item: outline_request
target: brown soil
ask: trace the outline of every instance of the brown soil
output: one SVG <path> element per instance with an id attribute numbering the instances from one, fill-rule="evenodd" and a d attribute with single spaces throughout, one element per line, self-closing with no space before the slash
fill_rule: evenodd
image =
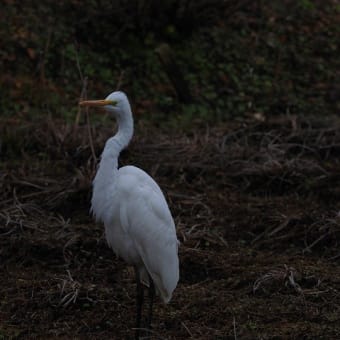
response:
<path id="1" fill-rule="evenodd" d="M 258 339 L 288 338 L 295 339 L 340 339 L 340 254 L 339 247 L 340 225 L 340 127 L 338 119 L 309 120 L 293 117 L 279 117 L 270 121 L 235 123 L 212 128 L 200 128 L 191 133 L 161 132 L 138 124 L 135 139 L 121 157 L 121 164 L 133 164 L 146 170 L 155 178 L 165 192 L 176 222 L 180 241 L 180 281 L 170 304 L 164 305 L 157 299 L 154 312 L 153 329 L 149 339 Z M 56 122 L 20 125 L 8 122 L 2 125 L 2 147 L 0 221 L 0 338 L 36 338 L 121 339 L 132 338 L 135 316 L 135 282 L 133 271 L 115 257 L 105 243 L 102 226 L 94 223 L 89 215 L 91 183 L 95 167 L 86 126 L 77 128 Z M 94 152 L 98 155 L 112 129 L 93 126 Z"/>

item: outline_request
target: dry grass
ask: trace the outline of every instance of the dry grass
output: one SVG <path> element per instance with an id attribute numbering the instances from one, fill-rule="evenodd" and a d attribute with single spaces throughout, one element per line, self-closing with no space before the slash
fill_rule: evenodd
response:
<path id="1" fill-rule="evenodd" d="M 340 224 L 339 211 L 339 164 L 340 132 L 338 119 L 328 123 L 287 117 L 259 123 L 249 122 L 209 128 L 200 128 L 188 133 L 151 131 L 137 124 L 136 136 L 128 150 L 122 153 L 121 164 L 134 164 L 148 171 L 159 183 L 166 194 L 178 227 L 180 242 L 181 280 L 171 305 L 156 305 L 154 332 L 149 338 L 261 338 L 306 336 L 312 338 L 322 336 L 335 339 L 340 333 L 338 318 L 340 301 L 338 273 Z M 94 224 L 88 214 L 92 180 L 96 165 L 89 141 L 87 127 L 82 125 L 75 127 L 57 122 L 48 121 L 8 130 L 4 125 L 0 182 L 2 193 L 0 204 L 0 268 L 2 272 L 0 319 L 0 337 L 39 337 L 122 338 L 133 334 L 134 302 L 134 277 L 122 262 L 115 259 L 105 243 L 102 226 Z M 93 147 L 97 158 L 105 141 L 112 132 L 108 127 L 92 126 Z"/>

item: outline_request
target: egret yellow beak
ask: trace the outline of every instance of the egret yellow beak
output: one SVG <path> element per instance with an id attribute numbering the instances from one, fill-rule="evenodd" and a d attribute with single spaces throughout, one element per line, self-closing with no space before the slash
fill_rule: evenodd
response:
<path id="1" fill-rule="evenodd" d="M 91 106 L 95 107 L 100 106 L 113 105 L 114 107 L 117 103 L 117 101 L 109 100 L 86 100 L 84 101 L 80 101 L 79 104 L 81 106 Z"/>

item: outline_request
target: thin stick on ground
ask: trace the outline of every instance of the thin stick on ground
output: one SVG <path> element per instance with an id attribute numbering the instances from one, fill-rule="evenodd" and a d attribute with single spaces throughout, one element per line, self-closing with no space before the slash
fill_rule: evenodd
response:
<path id="1" fill-rule="evenodd" d="M 193 337 L 193 335 L 189 328 L 186 326 L 184 322 L 181 322 L 182 326 L 183 326 L 190 336 L 191 337 Z"/>
<path id="2" fill-rule="evenodd" d="M 97 159 L 94 148 L 93 139 L 91 129 L 90 120 L 89 115 L 88 108 L 86 108 L 86 121 L 88 133 L 90 146 L 93 160 L 95 165 L 97 163 Z"/>
<path id="3" fill-rule="evenodd" d="M 86 100 L 87 98 L 87 91 L 88 77 L 84 77 L 81 68 L 78 56 L 78 53 L 76 53 L 76 58 L 77 66 L 80 78 L 82 82 L 82 90 L 80 96 L 80 100 Z M 95 153 L 92 135 L 91 130 L 89 115 L 88 109 L 89 108 L 85 107 L 86 123 L 88 132 L 90 148 L 91 149 L 92 157 L 95 162 L 93 163 L 96 164 L 97 162 L 97 158 Z M 77 113 L 74 125 L 74 131 L 76 131 L 77 130 L 80 119 L 81 112 L 81 108 L 79 106 L 78 111 L 78 113 Z"/>
<path id="4" fill-rule="evenodd" d="M 233 327 L 234 335 L 234 339 L 237 340 L 236 327 L 236 321 L 234 316 L 233 318 Z"/>
<path id="5" fill-rule="evenodd" d="M 119 88 L 121 88 L 125 73 L 125 72 L 126 71 L 122 70 L 119 76 L 116 89 L 117 91 L 121 89 Z"/>
<path id="6" fill-rule="evenodd" d="M 82 78 L 82 88 L 79 100 L 86 100 L 87 98 L 87 84 L 88 80 L 86 76 L 85 78 Z M 74 125 L 74 132 L 76 131 L 79 125 L 80 118 L 81 114 L 81 109 L 79 105 L 78 110 L 75 120 Z M 84 108 L 87 110 L 88 110 L 88 108 Z"/>
<path id="7" fill-rule="evenodd" d="M 87 77 L 84 78 L 81 68 L 79 58 L 77 49 L 75 49 L 76 53 L 75 54 L 77 67 L 79 74 L 80 79 L 82 83 L 82 88 L 80 96 L 80 100 L 84 100 L 87 99 Z M 78 107 L 78 111 L 76 117 L 74 125 L 74 130 L 77 130 L 80 119 L 81 111 L 80 107 Z"/>

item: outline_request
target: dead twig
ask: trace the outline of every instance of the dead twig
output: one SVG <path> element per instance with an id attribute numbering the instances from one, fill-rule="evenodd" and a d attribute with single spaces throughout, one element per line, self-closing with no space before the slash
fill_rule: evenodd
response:
<path id="1" fill-rule="evenodd" d="M 280 283 L 285 285 L 283 286 L 289 286 L 293 287 L 295 291 L 302 295 L 304 294 L 300 286 L 296 281 L 296 277 L 298 274 L 295 268 L 284 265 L 282 269 L 278 269 L 272 270 L 267 273 L 263 275 L 254 282 L 253 289 L 254 293 L 261 287 L 275 283 Z"/>
<path id="2" fill-rule="evenodd" d="M 236 325 L 236 320 L 234 315 L 233 317 L 233 327 L 234 335 L 234 339 L 237 340 Z"/>
<path id="3" fill-rule="evenodd" d="M 61 299 L 59 303 L 59 305 L 65 308 L 71 304 L 71 303 L 75 303 L 79 294 L 81 284 L 73 279 L 69 270 L 67 270 L 68 278 L 63 280 L 62 281 L 62 285 L 60 295 Z M 63 296 L 63 295 L 66 290 L 70 290 L 70 291 Z"/>

